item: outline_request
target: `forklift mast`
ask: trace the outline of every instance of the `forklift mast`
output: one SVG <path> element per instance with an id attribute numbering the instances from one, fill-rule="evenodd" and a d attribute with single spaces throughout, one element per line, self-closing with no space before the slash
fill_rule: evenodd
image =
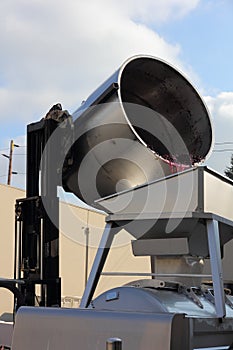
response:
<path id="1" fill-rule="evenodd" d="M 58 141 L 52 143 L 48 141 L 53 133 L 64 120 L 70 117 L 67 111 L 62 111 L 61 105 L 57 104 L 52 107 L 45 117 L 38 122 L 27 125 L 27 163 L 26 186 L 26 198 L 16 200 L 15 221 L 15 253 L 14 278 L 24 283 L 19 283 L 19 288 L 24 298 L 26 306 L 61 306 L 61 280 L 59 276 L 59 200 L 57 196 L 57 187 L 59 184 L 59 154 L 60 150 L 59 143 L 63 141 L 58 138 L 54 138 Z"/>

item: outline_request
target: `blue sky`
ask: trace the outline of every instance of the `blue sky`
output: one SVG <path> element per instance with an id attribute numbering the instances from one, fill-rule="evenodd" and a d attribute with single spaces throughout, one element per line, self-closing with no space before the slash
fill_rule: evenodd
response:
<path id="1" fill-rule="evenodd" d="M 1 49 L 0 62 L 0 149 L 7 153 L 11 138 L 24 147 L 25 143 L 25 132 L 27 123 L 39 120 L 55 102 L 59 102 L 72 113 L 89 94 L 130 56 L 140 53 L 150 54 L 166 60 L 181 70 L 199 90 L 210 110 L 215 128 L 215 142 L 233 142 L 233 72 L 232 68 L 233 56 L 232 38 L 233 34 L 233 0 L 123 0 L 85 0 L 68 0 L 64 1 L 56 0 L 16 0 L 0 1 L 0 45 Z M 222 174 L 229 163 L 233 144 L 216 146 L 207 164 Z M 13 169 L 21 174 L 13 176 L 12 185 L 18 187 L 24 187 L 25 159 L 25 147 L 14 149 Z M 6 183 L 8 160 L 0 156 L 0 183 Z"/>
<path id="2" fill-rule="evenodd" d="M 233 46 L 231 43 L 233 31 L 233 3 L 231 0 L 225 1 L 205 0 L 199 2 L 197 7 L 180 21 L 172 21 L 163 25 L 154 27 L 166 40 L 173 43 L 176 42 L 181 46 L 182 50 L 180 57 L 184 61 L 192 66 L 195 71 L 199 76 L 206 91 L 213 94 L 222 91 L 232 91 L 233 77 L 232 68 Z"/>

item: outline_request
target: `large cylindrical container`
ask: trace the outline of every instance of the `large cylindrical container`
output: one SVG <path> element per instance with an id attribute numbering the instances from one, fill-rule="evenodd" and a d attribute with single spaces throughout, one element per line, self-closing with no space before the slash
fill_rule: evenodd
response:
<path id="1" fill-rule="evenodd" d="M 87 204 L 94 205 L 95 200 L 132 187 L 158 179 L 191 167 L 205 159 L 210 151 L 212 143 L 212 127 L 210 117 L 207 109 L 199 94 L 186 78 L 177 70 L 162 60 L 149 56 L 136 56 L 129 59 L 85 101 L 73 115 L 74 129 L 74 137 L 72 149 L 73 160 L 63 172 L 63 185 L 66 190 L 74 193 Z"/>

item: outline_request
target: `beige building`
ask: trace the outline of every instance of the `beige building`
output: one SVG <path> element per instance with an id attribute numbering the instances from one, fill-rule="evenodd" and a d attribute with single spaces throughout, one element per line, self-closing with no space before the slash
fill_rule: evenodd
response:
<path id="1" fill-rule="evenodd" d="M 83 293 L 85 285 L 85 271 L 90 272 L 92 264 L 105 224 L 105 214 L 93 210 L 89 210 L 70 204 L 60 202 L 60 274 L 62 281 L 62 300 L 63 306 L 78 306 L 79 300 Z M 0 263 L 0 278 L 13 278 L 14 264 L 14 209 L 16 199 L 25 198 L 25 191 L 5 185 L 0 184 L 0 220 L 1 224 L 0 235 L 1 248 Z M 122 231 L 119 235 L 114 243 L 106 262 L 105 271 L 121 271 L 148 272 L 150 267 L 150 262 L 148 257 L 134 257 L 131 248 L 131 236 Z M 122 277 L 106 277 L 102 276 L 96 291 L 96 294 L 115 286 L 123 284 L 136 278 Z M 13 308 L 13 295 L 7 290 L 0 288 L 0 319 L 2 314 L 6 312 L 11 312 Z M 87 228 L 89 232 L 89 244 L 87 249 L 86 245 L 86 238 Z"/>

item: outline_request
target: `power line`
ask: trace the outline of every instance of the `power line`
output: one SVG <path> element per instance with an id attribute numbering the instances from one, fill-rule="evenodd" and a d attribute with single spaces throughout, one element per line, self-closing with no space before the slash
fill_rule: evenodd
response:
<path id="1" fill-rule="evenodd" d="M 219 150 L 213 150 L 213 152 L 233 152 L 233 149 L 221 149 Z"/>
<path id="2" fill-rule="evenodd" d="M 14 144 L 14 147 L 21 148 L 25 148 L 28 146 L 24 145 L 20 145 L 16 144 L 18 145 Z M 6 147 L 8 148 L 4 148 L 0 149 L 0 151 L 10 150 L 10 147 Z"/>

